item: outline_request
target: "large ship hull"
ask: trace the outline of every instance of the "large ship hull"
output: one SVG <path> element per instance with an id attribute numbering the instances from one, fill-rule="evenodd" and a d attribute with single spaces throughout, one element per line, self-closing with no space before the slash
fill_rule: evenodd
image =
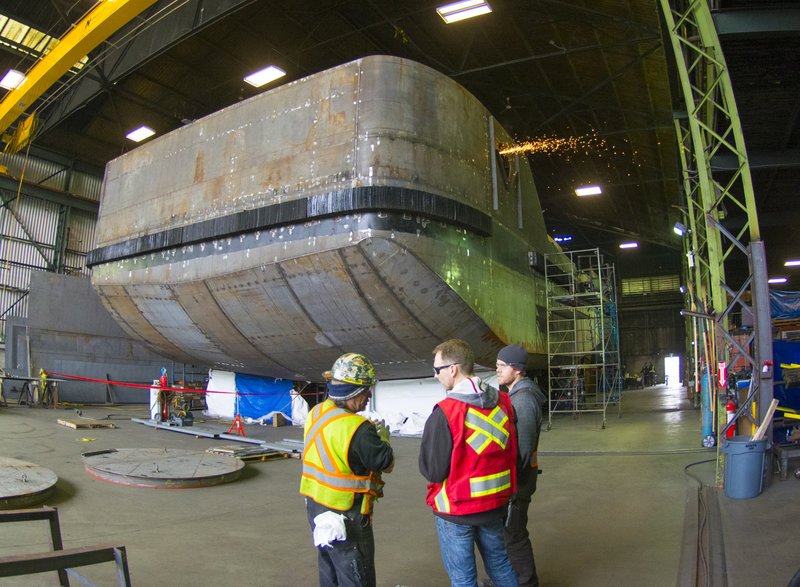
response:
<path id="1" fill-rule="evenodd" d="M 267 376 L 317 381 L 343 351 L 364 352 L 375 364 L 379 379 L 414 377 L 430 373 L 433 346 L 450 337 L 469 340 L 481 365 L 493 366 L 497 350 L 507 343 L 521 343 L 533 354 L 532 364 L 544 365 L 546 332 L 545 281 L 540 271 L 542 254 L 557 250 L 546 234 L 531 172 L 523 159 L 502 159 L 495 148 L 511 141 L 479 102 L 454 81 L 422 65 L 394 57 L 374 55 L 280 87 L 230 107 L 152 141 L 107 164 L 94 252 L 90 253 L 93 285 L 108 309 L 125 330 L 158 352 L 177 360 Z"/>

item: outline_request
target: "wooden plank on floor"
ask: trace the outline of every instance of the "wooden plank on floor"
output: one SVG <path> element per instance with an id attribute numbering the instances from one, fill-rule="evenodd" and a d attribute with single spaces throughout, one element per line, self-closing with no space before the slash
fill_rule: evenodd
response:
<path id="1" fill-rule="evenodd" d="M 108 428 L 117 428 L 113 423 L 106 421 L 87 419 L 74 420 L 58 419 L 57 422 L 62 425 L 75 429 L 85 429 Z"/>
<path id="2" fill-rule="evenodd" d="M 246 446 L 224 445 L 226 446 L 213 447 L 206 450 L 206 452 L 233 456 L 241 460 L 249 462 L 255 462 L 279 459 L 284 459 L 289 457 L 288 453 L 260 446 Z"/>

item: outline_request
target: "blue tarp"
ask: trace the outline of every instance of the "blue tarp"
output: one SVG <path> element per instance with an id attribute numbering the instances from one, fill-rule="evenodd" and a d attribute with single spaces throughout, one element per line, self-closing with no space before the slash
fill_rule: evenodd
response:
<path id="1" fill-rule="evenodd" d="M 800 364 L 800 342 L 792 342 L 780 340 L 773 342 L 774 381 L 783 381 L 783 375 L 781 367 L 781 363 L 788 364 Z M 800 387 L 788 387 L 785 385 L 775 385 L 773 391 L 774 398 L 779 399 L 779 406 L 800 411 Z"/>
<path id="2" fill-rule="evenodd" d="M 770 306 L 771 318 L 777 320 L 800 319 L 800 292 L 787 292 L 770 290 Z"/>
<path id="3" fill-rule="evenodd" d="M 290 394 L 292 387 L 292 380 L 278 380 L 240 374 L 236 373 L 235 377 L 238 405 L 238 415 L 256 420 L 276 411 L 284 414 L 288 420 L 291 420 L 291 412 L 292 398 Z"/>

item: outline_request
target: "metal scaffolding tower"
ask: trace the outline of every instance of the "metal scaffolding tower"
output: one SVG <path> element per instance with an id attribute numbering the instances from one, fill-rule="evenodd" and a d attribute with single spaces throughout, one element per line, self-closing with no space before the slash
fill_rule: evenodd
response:
<path id="1" fill-rule="evenodd" d="M 548 281 L 547 310 L 548 392 L 549 412 L 547 429 L 552 427 L 552 416 L 556 413 L 571 413 L 574 417 L 583 412 L 602 412 L 604 429 L 609 404 L 617 404 L 621 413 L 622 390 L 617 319 L 616 283 L 614 265 L 604 262 L 598 248 L 545 255 L 545 273 Z"/>

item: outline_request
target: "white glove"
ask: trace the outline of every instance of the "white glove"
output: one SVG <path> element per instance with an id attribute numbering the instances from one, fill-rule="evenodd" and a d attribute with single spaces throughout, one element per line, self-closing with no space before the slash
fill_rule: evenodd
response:
<path id="1" fill-rule="evenodd" d="M 376 430 L 380 439 L 384 442 L 388 444 L 390 443 L 390 428 L 386 425 L 384 420 L 380 420 L 375 422 Z"/>
<path id="2" fill-rule="evenodd" d="M 346 530 L 344 522 L 344 516 L 331 511 L 327 511 L 316 516 L 314 520 L 313 540 L 316 547 L 331 547 L 331 541 L 342 541 L 346 540 Z"/>

